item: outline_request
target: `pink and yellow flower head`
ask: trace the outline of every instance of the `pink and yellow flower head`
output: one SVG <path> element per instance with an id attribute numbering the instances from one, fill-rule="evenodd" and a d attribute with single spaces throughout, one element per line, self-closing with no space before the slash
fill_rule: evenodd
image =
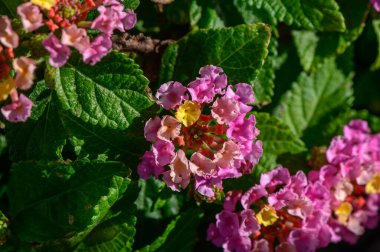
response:
<path id="1" fill-rule="evenodd" d="M 332 213 L 329 206 L 329 190 L 319 183 L 308 183 L 306 175 L 301 171 L 295 175 L 291 176 L 286 168 L 280 167 L 261 175 L 260 184 L 255 185 L 243 194 L 239 191 L 228 192 L 224 202 L 223 211 L 216 215 L 216 222 L 209 225 L 207 239 L 225 251 L 241 251 L 245 252 L 256 251 L 315 251 L 319 248 L 326 246 L 330 239 L 327 227 L 328 216 Z M 239 200 L 241 206 L 238 206 Z"/>
<path id="2" fill-rule="evenodd" d="M 156 95 L 157 103 L 169 112 L 161 118 L 157 117 L 151 119 L 146 123 L 144 134 L 147 140 L 152 142 L 153 151 L 156 163 L 147 174 L 156 174 L 156 170 L 164 170 L 162 178 L 171 189 L 178 191 L 185 188 L 190 182 L 194 184 L 195 190 L 201 195 L 211 200 L 222 190 L 222 179 L 236 178 L 252 171 L 253 166 L 257 163 L 262 153 L 261 142 L 256 140 L 259 131 L 255 127 L 255 116 L 247 114 L 252 108 L 247 104 L 253 102 L 253 94 L 252 87 L 247 84 L 238 84 L 236 89 L 231 86 L 227 86 L 227 77 L 221 68 L 213 66 L 205 66 L 200 71 L 200 76 L 186 87 L 178 82 L 169 82 L 162 85 Z M 147 161 L 142 160 L 140 164 L 141 177 L 146 178 L 146 167 Z"/>

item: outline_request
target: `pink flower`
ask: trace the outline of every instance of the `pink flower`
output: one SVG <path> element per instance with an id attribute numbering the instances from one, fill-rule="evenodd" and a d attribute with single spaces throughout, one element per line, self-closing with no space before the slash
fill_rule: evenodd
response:
<path id="1" fill-rule="evenodd" d="M 21 94 L 18 99 L 14 100 L 13 101 L 12 103 L 1 108 L 1 111 L 6 120 L 7 120 L 14 123 L 20 122 L 24 122 L 30 117 L 33 104 L 33 102 L 25 96 Z"/>
<path id="2" fill-rule="evenodd" d="M 200 103 L 208 103 L 212 102 L 216 93 L 215 94 L 215 89 L 213 85 L 209 80 L 201 78 L 197 78 L 195 81 L 191 82 L 188 86 L 188 90 L 191 96 L 192 100 L 197 102 Z"/>
<path id="3" fill-rule="evenodd" d="M 16 58 L 13 62 L 13 67 L 16 73 L 16 75 L 15 82 L 17 87 L 22 90 L 28 90 L 32 85 L 33 84 L 34 72 L 36 68 L 36 64 L 34 60 L 26 57 L 19 57 L 21 58 Z"/>
<path id="4" fill-rule="evenodd" d="M 224 201 L 223 206 L 224 210 L 229 211 L 234 211 L 236 206 L 237 202 L 241 199 L 242 193 L 241 191 L 230 191 L 226 193 L 226 197 Z"/>
<path id="5" fill-rule="evenodd" d="M 179 123 L 177 119 L 171 116 L 164 116 L 161 122 L 161 126 L 158 131 L 157 134 L 158 138 L 160 139 L 169 141 L 174 139 L 178 137 L 180 133 L 181 127 L 182 127 L 180 123 Z"/>
<path id="6" fill-rule="evenodd" d="M 306 198 L 300 198 L 288 201 L 288 213 L 294 216 L 296 216 L 302 219 L 304 219 L 312 213 L 313 209 L 313 204 L 310 199 Z"/>
<path id="7" fill-rule="evenodd" d="M 377 12 L 380 12 L 380 0 L 371 0 L 371 2 L 374 8 Z"/>
<path id="8" fill-rule="evenodd" d="M 146 122 L 144 130 L 144 135 L 147 141 L 154 142 L 158 140 L 157 133 L 161 126 L 161 119 L 157 116 L 153 118 L 151 118 Z"/>
<path id="9" fill-rule="evenodd" d="M 365 141 L 368 138 L 371 131 L 369 127 L 367 122 L 362 120 L 351 120 L 348 125 L 344 125 L 344 137 L 352 141 L 359 142 Z"/>
<path id="10" fill-rule="evenodd" d="M 148 151 L 140 158 L 140 162 L 137 168 L 137 169 L 139 176 L 145 180 L 149 179 L 152 175 L 157 178 L 164 172 L 164 168 L 161 166 L 156 164 L 154 155 L 152 151 Z"/>
<path id="11" fill-rule="evenodd" d="M 208 241 L 212 241 L 214 245 L 219 246 L 217 247 L 222 247 L 222 245 L 226 242 L 226 238 L 220 234 L 219 230 L 214 223 L 211 223 L 209 226 L 207 233 L 207 239 Z"/>
<path id="12" fill-rule="evenodd" d="M 135 13 L 131 10 L 127 10 L 126 13 L 126 15 L 124 19 L 122 19 L 122 24 L 123 22 L 124 28 L 125 30 L 129 30 L 135 27 L 135 26 L 137 22 L 137 18 L 136 13 Z"/>
<path id="13" fill-rule="evenodd" d="M 115 5 L 108 8 L 107 8 L 103 6 L 98 7 L 99 16 L 93 21 L 91 27 L 92 29 L 96 29 L 102 32 L 108 36 L 112 34 L 115 29 L 117 29 L 122 32 L 124 32 L 124 25 L 122 21 L 126 16 L 126 13 L 122 13 L 123 7 L 122 5 Z"/>
<path id="14" fill-rule="evenodd" d="M 156 95 L 157 101 L 157 103 L 167 110 L 176 108 L 181 104 L 183 100 L 187 99 L 187 97 L 185 93 L 188 89 L 181 84 L 182 83 L 176 82 L 169 82 L 162 85 L 161 86 L 158 90 Z"/>
<path id="15" fill-rule="evenodd" d="M 227 78 L 226 74 L 223 73 L 223 69 L 219 67 L 208 65 L 209 66 L 202 67 L 199 72 L 202 78 L 208 79 L 213 85 L 216 93 L 222 94 L 222 89 L 224 89 L 227 85 Z"/>
<path id="16" fill-rule="evenodd" d="M 241 102 L 245 104 L 252 103 L 254 102 L 254 95 L 253 90 L 251 85 L 244 83 L 239 83 L 235 85 L 236 91 L 235 93 L 239 102 Z"/>
<path id="17" fill-rule="evenodd" d="M 49 61 L 50 65 L 57 68 L 61 67 L 65 65 L 71 54 L 71 52 L 70 48 L 60 43 L 58 39 L 54 34 L 50 34 L 42 43 L 46 50 L 50 53 L 50 57 Z"/>
<path id="18" fill-rule="evenodd" d="M 183 189 L 187 187 L 190 177 L 189 161 L 187 159 L 185 154 L 183 150 L 178 150 L 172 162 L 169 166 L 171 170 L 170 173 L 170 178 L 171 176 L 173 182 L 177 184 L 181 184 L 182 188 Z"/>
<path id="19" fill-rule="evenodd" d="M 241 198 L 241 204 L 244 208 L 245 209 L 249 209 L 252 204 L 263 197 L 266 197 L 268 194 L 264 187 L 260 185 L 256 185 L 252 187 L 245 193 L 243 195 Z"/>
<path id="20" fill-rule="evenodd" d="M 27 2 L 18 6 L 17 11 L 21 18 L 22 23 L 24 28 L 27 32 L 31 32 L 35 30 L 36 30 L 44 25 L 43 20 L 43 16 L 39 8 L 31 3 Z"/>
<path id="21" fill-rule="evenodd" d="M 208 177 L 199 176 L 195 175 L 195 188 L 200 194 L 205 196 L 208 197 L 214 197 L 215 195 L 215 187 L 219 188 L 220 190 L 223 188 L 222 185 L 222 180 L 220 177 L 214 176 L 216 177 L 206 176 Z"/>
<path id="22" fill-rule="evenodd" d="M 61 41 L 63 45 L 70 46 L 75 48 L 81 53 L 82 53 L 90 47 L 90 40 L 85 29 L 81 28 L 78 28 L 75 24 L 70 26 L 63 29 L 62 34 Z"/>
<path id="23" fill-rule="evenodd" d="M 216 174 L 216 170 L 217 168 L 215 163 L 210 159 L 199 153 L 196 152 L 191 156 L 190 161 L 190 170 L 195 174 L 199 176 L 214 175 Z"/>
<path id="24" fill-rule="evenodd" d="M 0 16 L 0 41 L 5 47 L 12 48 L 17 48 L 19 44 L 19 37 L 18 35 L 12 28 L 10 19 L 6 16 Z"/>
<path id="25" fill-rule="evenodd" d="M 216 215 L 216 225 L 219 230 L 220 234 L 225 237 L 234 237 L 240 235 L 238 234 L 239 226 L 239 219 L 237 214 L 233 212 L 223 211 Z"/>
<path id="26" fill-rule="evenodd" d="M 245 115 L 240 115 L 237 119 L 230 123 L 229 122 L 229 127 L 226 133 L 228 137 L 235 140 L 239 142 L 243 142 L 250 141 L 250 142 L 258 136 L 260 132 L 255 126 L 256 122 L 255 116 L 254 115 L 250 115 L 248 119 L 244 119 Z"/>
<path id="27" fill-rule="evenodd" d="M 92 42 L 90 47 L 86 49 L 83 53 L 83 61 L 87 64 L 95 65 L 97 63 L 112 50 L 112 43 L 111 39 L 107 36 L 103 34 L 98 36 L 92 41 Z"/>
<path id="28" fill-rule="evenodd" d="M 264 239 L 259 239 L 261 240 L 255 240 L 252 247 L 253 247 L 251 251 L 249 252 L 269 252 L 270 250 L 269 246 L 269 242 L 268 241 Z"/>
<path id="29" fill-rule="evenodd" d="M 215 155 L 215 162 L 219 167 L 227 169 L 228 168 L 234 168 L 235 166 L 235 161 L 240 160 L 244 159 L 243 158 L 241 154 L 240 148 L 237 144 L 232 141 L 228 141 L 223 144 L 223 148 L 217 153 Z"/>
<path id="30" fill-rule="evenodd" d="M 234 121 L 240 114 L 240 108 L 238 103 L 236 100 L 227 98 L 225 97 L 221 97 L 223 98 L 218 98 L 214 103 L 211 108 L 212 108 L 211 112 L 213 117 L 216 119 L 219 124 L 228 124 Z"/>
<path id="31" fill-rule="evenodd" d="M 155 157 L 156 163 L 161 166 L 164 166 L 170 163 L 172 160 L 175 154 L 174 151 L 174 147 L 173 143 L 166 141 L 162 140 L 158 140 L 153 146 L 153 153 Z"/>
<path id="32" fill-rule="evenodd" d="M 255 234 L 256 232 L 260 230 L 260 226 L 255 217 L 254 218 L 255 214 L 254 211 L 250 209 L 246 209 L 246 210 L 241 211 L 240 215 L 241 221 L 239 232 L 241 236 L 250 236 L 251 234 Z"/>
<path id="33" fill-rule="evenodd" d="M 260 181 L 261 186 L 268 188 L 274 188 L 280 185 L 283 185 L 289 183 L 290 179 L 290 175 L 288 169 L 281 167 L 279 167 L 267 173 L 263 173 L 261 176 Z"/>
<path id="34" fill-rule="evenodd" d="M 296 248 L 291 244 L 288 242 L 283 242 L 281 243 L 277 246 L 275 251 L 278 252 L 297 252 Z"/>
<path id="35" fill-rule="evenodd" d="M 288 239 L 291 244 L 296 248 L 296 251 L 309 252 L 315 252 L 317 248 L 318 242 L 318 241 L 315 234 L 312 230 L 298 229 L 291 232 Z"/>

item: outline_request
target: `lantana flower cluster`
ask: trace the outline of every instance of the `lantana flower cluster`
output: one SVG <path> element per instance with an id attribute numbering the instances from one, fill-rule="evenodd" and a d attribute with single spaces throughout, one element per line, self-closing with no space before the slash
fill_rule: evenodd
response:
<path id="1" fill-rule="evenodd" d="M 366 121 L 354 120 L 344 127 L 344 135 L 335 138 L 328 149 L 326 155 L 326 164 L 319 169 L 310 171 L 307 177 L 301 170 L 291 177 L 288 169 L 281 167 L 275 169 L 261 175 L 260 183 L 255 185 L 243 194 L 241 191 L 229 191 L 223 205 L 223 211 L 216 215 L 216 223 L 210 224 L 207 239 L 225 251 L 233 251 L 242 252 L 246 251 L 307 252 L 315 251 L 332 243 L 343 241 L 355 243 L 359 236 L 363 234 L 366 228 L 373 228 L 378 224 L 380 200 L 380 134 L 371 135 Z"/>
<path id="2" fill-rule="evenodd" d="M 344 135 L 334 138 L 329 147 L 326 154 L 327 164 L 318 171 L 311 171 L 309 174 L 309 181 L 318 181 L 330 190 L 330 204 L 332 213 L 328 223 L 331 228 L 331 238 L 332 242 L 338 242 L 342 240 L 353 244 L 357 242 L 358 237 L 364 233 L 366 228 L 373 228 L 377 225 L 379 218 L 378 214 L 380 203 L 380 134 L 371 135 L 367 122 L 360 120 L 354 120 L 344 127 Z"/>
<path id="3" fill-rule="evenodd" d="M 371 4 L 372 4 L 376 12 L 380 12 L 380 0 L 371 0 Z"/>
<path id="4" fill-rule="evenodd" d="M 262 154 L 262 143 L 256 139 L 259 134 L 254 115 L 250 114 L 251 108 L 249 104 L 254 102 L 254 96 L 252 88 L 249 84 L 241 83 L 232 86 L 227 84 L 227 77 L 221 68 L 209 65 L 200 69 L 200 76 L 186 87 L 178 82 L 171 82 L 163 84 L 156 93 L 157 103 L 168 113 L 162 117 L 154 117 L 147 122 L 144 130 L 146 140 L 152 142 L 152 149 L 143 155 L 138 166 L 138 173 L 143 179 L 147 179 L 151 176 L 162 179 L 173 191 L 179 191 L 186 188 L 190 183 L 195 185 L 195 190 L 200 194 L 211 200 L 222 190 L 222 180 L 239 177 L 246 173 L 250 173 Z"/>
<path id="5" fill-rule="evenodd" d="M 18 5 L 17 12 L 21 21 L 23 31 L 16 33 L 12 26 L 12 21 L 6 16 L 0 16 L 0 102 L 4 101 L 10 96 L 12 103 L 1 108 L 2 113 L 5 119 L 11 122 L 24 122 L 30 117 L 32 108 L 33 102 L 23 94 L 19 94 L 17 90 L 25 91 L 31 88 L 34 82 L 34 73 L 37 67 L 36 62 L 41 60 L 44 56 L 38 49 L 39 54 L 35 60 L 29 57 L 15 57 L 14 50 L 21 44 L 28 45 L 27 49 L 32 51 L 34 46 L 39 43 L 44 47 L 49 55 L 49 62 L 52 67 L 62 67 L 68 60 L 74 48 L 83 56 L 84 63 L 94 65 L 110 52 L 112 48 L 111 37 L 115 29 L 122 32 L 132 29 L 136 23 L 136 14 L 131 10 L 125 10 L 123 3 L 117 0 L 32 0 Z M 92 41 L 87 33 L 88 29 L 94 31 L 98 34 Z M 99 14 L 91 21 L 87 21 L 87 15 L 91 12 Z"/>
<path id="6" fill-rule="evenodd" d="M 327 223 L 331 212 L 329 204 L 329 190 L 319 182 L 311 183 L 307 180 L 307 176 L 301 171 L 292 177 L 287 168 L 279 167 L 271 171 L 261 175 L 260 184 L 254 186 L 243 194 L 239 191 L 232 191 L 228 193 L 224 203 L 224 210 L 216 215 L 216 223 L 209 226 L 207 239 L 212 241 L 217 247 L 223 247 L 224 251 L 255 251 L 259 252 L 272 251 L 314 251 L 318 248 L 327 246 L 330 239 Z"/>
<path id="7" fill-rule="evenodd" d="M 137 20 L 136 15 L 132 10 L 124 10 L 124 5 L 117 0 L 99 0 L 95 1 L 91 0 L 33 0 L 19 6 L 17 11 L 21 18 L 22 23 L 26 32 L 40 32 L 42 27 L 47 26 L 51 32 L 42 42 L 45 49 L 49 52 L 50 56 L 49 64 L 54 67 L 63 67 L 71 55 L 72 49 L 76 49 L 83 57 L 83 61 L 87 64 L 94 65 L 110 52 L 112 48 L 111 36 L 116 29 L 122 32 L 132 29 L 135 25 Z M 98 30 L 101 33 L 91 42 L 87 32 L 88 29 Z M 88 13 L 96 8 L 99 14 L 93 21 L 86 21 Z"/>

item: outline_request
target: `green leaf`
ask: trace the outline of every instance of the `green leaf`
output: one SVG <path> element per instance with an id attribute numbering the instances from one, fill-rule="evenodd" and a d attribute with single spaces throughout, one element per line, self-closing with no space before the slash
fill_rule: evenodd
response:
<path id="1" fill-rule="evenodd" d="M 306 72 L 310 71 L 311 68 L 313 63 L 319 39 L 315 32 L 311 31 L 299 31 L 294 30 L 292 33 L 296 47 L 298 55 L 300 59 L 300 62 L 303 68 Z"/>
<path id="2" fill-rule="evenodd" d="M 11 17 L 9 18 L 13 18 L 17 17 L 17 8 L 19 4 L 20 6 L 21 1 L 19 0 L 3 0 L 1 1 L 0 2 L 0 16 L 5 15 Z"/>
<path id="3" fill-rule="evenodd" d="M 14 233 L 21 241 L 34 242 L 43 242 L 72 237 L 81 233 L 91 231 L 104 217 L 112 206 L 122 195 L 126 190 L 130 181 L 128 177 L 131 171 L 119 162 L 81 161 L 70 163 L 52 163 L 33 161 L 26 161 L 12 165 L 9 188 L 10 211 Z"/>
<path id="4" fill-rule="evenodd" d="M 282 97 L 280 105 L 276 109 L 275 114 L 286 122 L 291 130 L 298 135 L 302 136 L 305 130 L 311 127 L 318 127 L 325 117 L 335 115 L 337 111 L 349 107 L 352 103 L 353 98 L 352 83 L 352 74 L 346 76 L 341 69 L 338 69 L 334 58 L 329 58 L 311 74 L 301 73 L 297 81 L 287 93 Z"/>
<path id="5" fill-rule="evenodd" d="M 261 9 L 262 8 L 266 10 L 269 14 L 279 22 L 284 22 L 289 25 L 293 25 L 307 29 L 323 31 L 345 31 L 346 28 L 343 16 L 339 9 L 339 7 L 335 0 L 311 0 L 307 1 L 299 0 L 271 0 L 273 1 L 259 0 L 255 1 L 251 0 L 250 1 L 255 3 L 257 8 Z"/>
<path id="6" fill-rule="evenodd" d="M 152 105 L 152 101 L 146 96 L 145 91 L 148 81 L 144 76 L 142 72 L 134 62 L 126 56 L 120 53 L 111 53 L 98 64 L 92 67 L 83 63 L 78 58 L 73 60 L 61 68 L 56 70 L 55 79 L 55 87 L 60 102 L 63 109 L 80 118 L 85 122 L 104 127 L 123 130 L 129 127 L 135 118 L 140 117 L 140 112 Z"/>
<path id="7" fill-rule="evenodd" d="M 254 113 L 257 122 L 256 127 L 260 130 L 260 134 L 258 137 L 263 143 L 264 156 L 265 154 L 273 155 L 279 155 L 287 153 L 296 154 L 302 152 L 306 150 L 305 146 L 301 139 L 290 129 L 288 125 L 279 119 L 274 117 L 267 113 Z"/>
<path id="8" fill-rule="evenodd" d="M 375 33 L 377 37 L 378 45 L 378 54 L 376 60 L 371 67 L 371 70 L 374 71 L 380 69 L 380 19 L 376 19 L 372 21 L 372 23 Z"/>
<path id="9" fill-rule="evenodd" d="M 199 69 L 204 66 L 210 64 L 222 67 L 228 76 L 229 83 L 248 82 L 255 80 L 263 64 L 268 52 L 267 48 L 270 40 L 270 27 L 264 24 L 254 24 L 252 25 L 242 25 L 231 28 L 226 28 L 211 30 L 200 30 L 192 32 L 174 44 L 169 46 L 163 58 L 163 67 L 161 71 L 160 82 L 162 83 L 172 80 L 176 80 L 185 83 L 195 78 L 198 74 Z"/>
<path id="10" fill-rule="evenodd" d="M 65 131 L 61 122 L 60 121 L 56 105 L 53 101 L 53 92 L 47 89 L 44 81 L 42 81 L 37 83 L 29 97 L 34 101 L 34 105 L 31 116 L 26 123 L 8 124 L 6 128 L 6 136 L 8 141 L 10 156 L 13 161 L 28 160 L 38 160 L 43 159 L 56 160 L 62 158 L 61 153 L 63 148 L 66 143 L 66 138 Z"/>
<path id="11" fill-rule="evenodd" d="M 269 104 L 274 94 L 275 83 L 274 82 L 275 78 L 276 58 L 278 57 L 277 46 L 278 48 L 278 43 L 276 39 L 272 37 L 269 47 L 269 53 L 264 65 L 261 70 L 257 78 L 253 83 L 255 98 L 255 104 L 259 106 L 263 106 Z"/>
<path id="12" fill-rule="evenodd" d="M 146 252 L 160 251 L 164 252 L 187 251 L 192 251 L 192 247 L 194 246 L 198 233 L 197 230 L 200 220 L 203 216 L 202 210 L 198 209 L 191 209 L 184 212 L 170 223 L 167 227 L 163 234 L 159 237 L 151 244 L 137 251 Z"/>
<path id="13" fill-rule="evenodd" d="M 199 28 L 206 29 L 210 29 L 221 28 L 225 26 L 223 21 L 220 17 L 218 12 L 214 5 L 215 4 L 210 1 L 200 0 L 192 0 L 191 3 L 189 13 L 190 11 L 190 21 L 192 26 L 196 26 Z"/>
<path id="14" fill-rule="evenodd" d="M 137 8 L 140 4 L 140 0 L 124 0 L 123 3 L 125 7 L 125 8 L 134 10 L 137 9 Z"/>
<path id="15" fill-rule="evenodd" d="M 92 231 L 78 246 L 74 251 L 77 252 L 102 252 L 107 251 L 124 252 L 128 252 L 132 251 L 132 246 L 134 242 L 133 238 L 136 232 L 135 227 L 137 220 L 132 211 L 124 211 L 116 216 L 111 218 L 100 224 L 95 228 Z"/>
<path id="16" fill-rule="evenodd" d="M 0 135 L 0 156 L 1 156 L 3 152 L 7 145 L 7 143 L 6 139 L 4 135 Z"/>

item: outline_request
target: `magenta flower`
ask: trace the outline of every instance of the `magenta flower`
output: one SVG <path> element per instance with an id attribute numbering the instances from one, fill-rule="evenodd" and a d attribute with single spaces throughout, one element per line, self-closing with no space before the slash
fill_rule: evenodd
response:
<path id="1" fill-rule="evenodd" d="M 161 127 L 161 120 L 157 115 L 155 118 L 151 118 L 146 122 L 144 130 L 144 135 L 147 141 L 149 141 L 154 142 L 158 140 L 158 138 L 157 134 L 159 130 Z"/>
<path id="2" fill-rule="evenodd" d="M 22 23 L 24 28 L 26 32 L 31 32 L 38 29 L 44 25 L 43 20 L 43 16 L 41 12 L 39 7 L 36 6 L 29 2 L 28 2 L 18 6 L 17 11 L 21 18 Z"/>
<path id="3" fill-rule="evenodd" d="M 156 164 L 154 155 L 152 151 L 148 151 L 146 152 L 145 152 L 144 156 L 140 158 L 140 162 L 137 168 L 137 171 L 140 177 L 146 180 L 153 176 L 157 178 L 164 172 L 164 168 L 161 166 Z"/>
<path id="4" fill-rule="evenodd" d="M 380 12 L 380 0 L 371 0 L 371 2 L 374 8 L 377 12 Z"/>
<path id="5" fill-rule="evenodd" d="M 130 30 L 135 27 L 135 26 L 137 22 L 137 18 L 136 13 L 130 10 L 127 10 L 126 12 L 126 16 L 122 19 L 122 23 L 123 23 L 125 31 L 126 30 Z"/>
<path id="6" fill-rule="evenodd" d="M 185 94 L 186 90 L 188 89 L 181 84 L 182 83 L 176 82 L 169 82 L 162 85 L 161 86 L 158 90 L 156 95 L 157 101 L 157 103 L 167 110 L 172 109 L 178 108 L 179 105 L 187 98 Z"/>
<path id="7" fill-rule="evenodd" d="M 14 99 L 11 104 L 5 106 L 1 108 L 1 111 L 5 119 L 9 121 L 14 123 L 21 122 L 25 122 L 30 117 L 32 108 L 33 106 L 33 102 L 25 96 L 26 95 L 21 94 L 18 99 Z"/>
<path id="8" fill-rule="evenodd" d="M 158 140 L 153 146 L 153 151 L 157 165 L 164 166 L 170 164 L 175 154 L 174 151 L 174 145 L 170 142 L 162 140 Z"/>
<path id="9" fill-rule="evenodd" d="M 279 167 L 267 173 L 265 173 L 261 175 L 260 182 L 261 186 L 271 189 L 280 185 L 284 185 L 290 182 L 290 175 L 288 169 L 281 167 Z"/>
<path id="10" fill-rule="evenodd" d="M 95 65 L 97 63 L 112 50 L 112 43 L 111 39 L 107 36 L 103 34 L 98 36 L 91 42 L 91 46 L 84 51 L 83 54 L 83 61 L 87 64 Z"/>
<path id="11" fill-rule="evenodd" d="M 199 103 L 210 103 L 214 98 L 216 94 L 215 89 L 213 85 L 209 80 L 201 78 L 196 78 L 198 79 L 194 81 L 189 84 L 188 89 L 193 101 L 195 101 Z"/>
<path id="12" fill-rule="evenodd" d="M 242 143 L 249 141 L 251 142 L 254 139 L 258 136 L 260 132 L 257 128 L 255 128 L 256 121 L 254 116 L 252 115 L 247 119 L 243 118 L 245 117 L 244 115 L 240 115 L 240 116 L 235 119 L 237 120 L 235 120 L 229 124 L 229 127 L 226 133 L 228 137 Z"/>
<path id="13" fill-rule="evenodd" d="M 202 67 L 199 72 L 201 76 L 201 78 L 207 79 L 213 84 L 215 91 L 215 92 L 220 94 L 222 93 L 222 89 L 226 88 L 227 84 L 227 76 L 224 72 L 222 68 L 213 66 L 211 65 L 207 65 L 209 66 Z"/>
<path id="14" fill-rule="evenodd" d="M 46 50 L 49 52 L 50 56 L 49 62 L 51 66 L 58 68 L 63 66 L 64 65 L 65 65 L 71 54 L 71 50 L 67 46 L 62 44 L 54 34 L 50 34 L 42 43 Z"/>
<path id="15" fill-rule="evenodd" d="M 117 29 L 122 32 L 124 32 L 124 26 L 122 22 L 122 19 L 124 19 L 126 15 L 122 15 L 122 12 L 120 12 L 121 7 L 116 5 L 109 8 L 102 6 L 98 7 L 99 16 L 93 21 L 91 27 L 92 29 L 96 29 L 102 32 L 108 36 L 112 34 L 115 29 Z"/>

